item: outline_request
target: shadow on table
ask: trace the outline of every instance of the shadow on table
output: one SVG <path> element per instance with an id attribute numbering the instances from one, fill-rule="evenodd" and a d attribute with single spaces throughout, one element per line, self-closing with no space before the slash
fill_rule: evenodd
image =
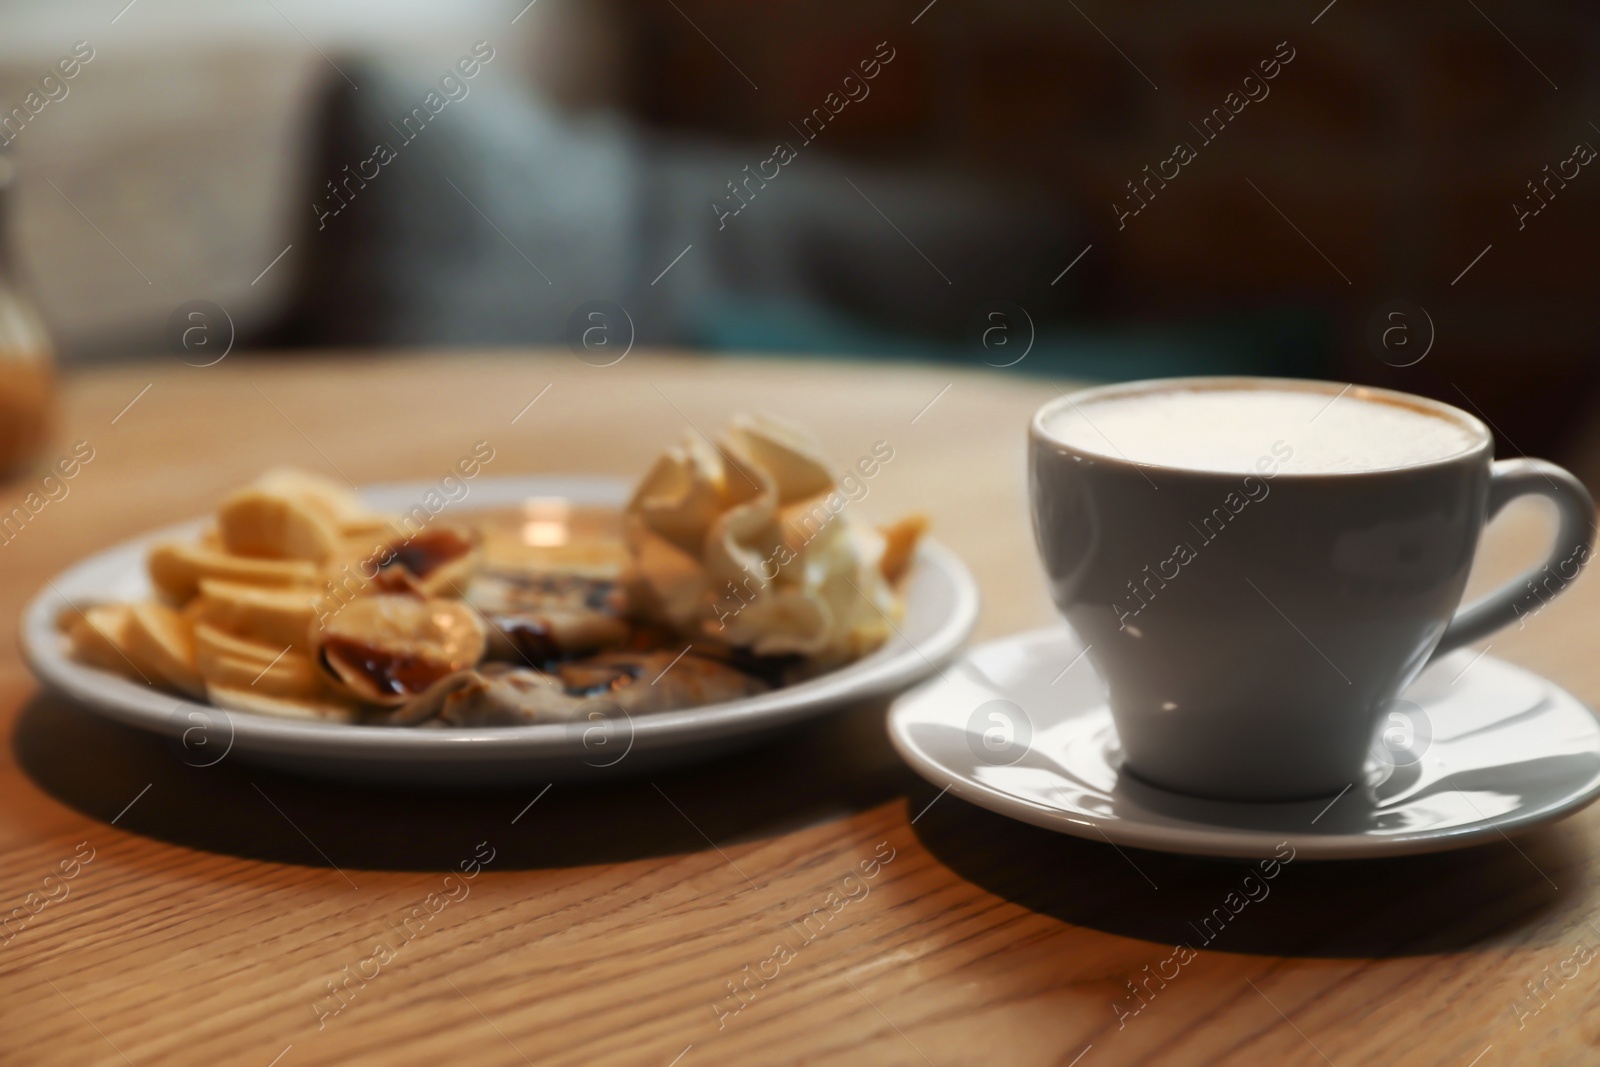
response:
<path id="1" fill-rule="evenodd" d="M 1340 863 L 1290 862 L 1234 916 L 1224 901 L 1244 899 L 1250 864 L 1192 859 L 1086 841 L 1022 824 L 938 793 L 904 767 L 887 743 L 880 702 L 790 728 L 762 744 L 712 761 L 606 785 L 556 785 L 529 807 L 542 788 L 465 792 L 344 785 L 282 774 L 229 758 L 211 768 L 194 768 L 178 760 L 163 737 L 112 723 L 60 699 L 40 694 L 20 713 L 11 742 L 18 764 L 43 790 L 93 819 L 176 845 L 269 862 L 359 870 L 452 870 L 484 839 L 495 847 L 497 870 L 572 867 L 704 851 L 713 846 L 772 837 L 881 805 L 903 795 L 919 841 L 955 874 L 998 896 L 1066 923 L 1169 947 L 1181 943 L 1209 951 L 1334 958 L 1438 953 L 1482 945 L 1540 918 L 1578 894 L 1586 857 L 1559 825 L 1506 843 L 1435 855 Z"/>
<path id="2" fill-rule="evenodd" d="M 1259 879 L 1259 866 L 1245 861 L 1209 861 L 1088 841 L 1020 823 L 946 796 L 918 817 L 913 829 L 923 846 L 960 876 L 1013 903 L 1072 924 L 1162 945 L 1162 958 L 1181 942 L 1200 950 L 1280 956 L 1340 958 L 1421 955 L 1483 946 L 1579 898 L 1588 857 L 1560 825 L 1504 842 L 1452 852 L 1374 860 L 1330 862 L 1291 861 L 1270 882 Z M 908 797 L 908 811 L 920 812 L 938 793 L 921 782 Z"/>
<path id="3" fill-rule="evenodd" d="M 171 844 L 269 862 L 374 870 L 452 870 L 485 839 L 497 850 L 495 869 L 533 869 L 601 864 L 692 852 L 746 840 L 770 837 L 874 807 L 904 794 L 918 781 L 894 754 L 882 730 L 884 704 L 878 702 L 795 726 L 760 744 L 708 762 L 604 785 L 556 785 L 529 807 L 543 787 L 471 792 L 346 785 L 277 773 L 230 757 L 208 769 L 188 766 L 174 755 L 165 738 L 110 722 L 60 699 L 42 693 L 20 712 L 11 742 L 18 764 L 45 792 L 90 817 Z"/>

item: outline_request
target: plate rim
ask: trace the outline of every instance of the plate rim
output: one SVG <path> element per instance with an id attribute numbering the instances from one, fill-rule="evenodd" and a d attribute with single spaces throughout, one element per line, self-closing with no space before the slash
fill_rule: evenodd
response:
<path id="1" fill-rule="evenodd" d="M 457 765 L 512 759 L 560 759 L 591 754 L 571 723 L 422 730 L 284 718 L 226 709 L 140 683 L 70 659 L 54 622 L 62 610 L 78 607 L 60 588 L 82 582 L 82 573 L 109 565 L 118 554 L 142 555 L 153 542 L 194 533 L 207 521 L 202 516 L 124 539 L 81 558 L 46 580 L 20 613 L 19 641 L 24 661 L 42 685 L 92 713 L 173 738 L 183 731 L 177 712 L 220 713 L 231 726 L 235 751 L 376 763 L 421 761 Z M 822 713 L 842 703 L 884 696 L 915 684 L 955 657 L 975 626 L 981 602 L 976 580 L 958 555 L 932 538 L 924 538 L 915 555 L 915 567 L 931 567 L 951 586 L 952 609 L 919 644 L 878 651 L 817 678 L 749 698 L 698 707 L 629 717 L 631 749 L 662 750 L 773 728 Z M 614 476 L 551 473 L 487 476 L 473 483 L 473 492 L 488 497 L 461 514 L 532 496 L 558 496 L 600 506 L 624 504 L 630 486 Z M 374 484 L 360 490 L 368 501 L 425 494 L 435 483 L 416 481 Z"/>
<path id="2" fill-rule="evenodd" d="M 1286 841 L 1295 851 L 1295 859 L 1344 860 L 1422 854 L 1470 847 L 1565 818 L 1600 798 L 1600 772 L 1583 788 L 1559 801 L 1458 827 L 1382 836 L 1363 834 L 1308 835 L 1196 825 L 1167 827 L 1122 818 L 1108 819 L 1090 812 L 1067 812 L 1005 791 L 953 771 L 917 746 L 905 726 L 913 699 L 944 682 L 936 676 L 894 698 L 886 721 L 890 740 L 897 753 L 922 777 L 975 805 L 1019 821 L 1072 836 L 1166 853 L 1232 859 L 1268 858 L 1276 846 Z M 974 645 L 953 662 L 950 669 L 978 671 L 971 661 L 991 649 L 1046 639 L 1063 639 L 1081 651 L 1082 641 L 1063 624 L 1022 631 Z M 1499 658 L 1482 655 L 1498 667 L 1533 678 L 1590 715 L 1600 727 L 1600 713 L 1559 684 L 1531 670 Z"/>

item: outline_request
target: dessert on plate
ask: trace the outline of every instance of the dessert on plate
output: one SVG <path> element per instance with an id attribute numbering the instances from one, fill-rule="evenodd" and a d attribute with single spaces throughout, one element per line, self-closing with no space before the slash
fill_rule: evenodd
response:
<path id="1" fill-rule="evenodd" d="M 860 518 L 842 485 L 861 485 L 852 472 L 839 480 L 805 434 L 769 419 L 740 416 L 715 444 L 695 437 L 659 456 L 622 510 L 571 507 L 563 500 L 530 500 L 525 507 L 453 514 L 420 507 L 401 516 L 373 512 L 352 491 L 319 475 L 276 469 L 227 496 L 197 540 L 157 544 L 148 555 L 151 600 L 104 603 L 65 613 L 60 623 L 79 661 L 233 711 L 366 724 L 434 728 L 545 723 L 669 711 L 739 699 L 802 680 L 869 655 L 889 638 L 903 607 L 897 590 L 926 524 L 919 516 L 880 529 Z M 862 475 L 882 458 L 861 460 Z"/>

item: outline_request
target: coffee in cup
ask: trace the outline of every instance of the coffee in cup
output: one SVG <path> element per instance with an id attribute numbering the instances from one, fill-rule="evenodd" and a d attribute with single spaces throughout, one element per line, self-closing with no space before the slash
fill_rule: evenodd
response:
<path id="1" fill-rule="evenodd" d="M 1105 680 L 1128 771 L 1156 785 L 1208 798 L 1282 800 L 1335 794 L 1360 779 L 1375 727 L 1389 704 L 1434 656 L 1479 639 L 1535 609 L 1549 595 L 1547 573 L 1575 574 L 1592 548 L 1593 501 L 1579 481 L 1553 463 L 1524 459 L 1493 462 L 1493 438 L 1481 421 L 1449 405 L 1388 390 L 1265 378 L 1192 378 L 1113 385 L 1062 397 L 1037 411 L 1030 432 L 1030 485 L 1036 537 L 1055 601 Z M 1502 589 L 1458 611 L 1482 527 L 1508 500 L 1532 492 L 1555 502 L 1561 525 L 1548 559 Z"/>

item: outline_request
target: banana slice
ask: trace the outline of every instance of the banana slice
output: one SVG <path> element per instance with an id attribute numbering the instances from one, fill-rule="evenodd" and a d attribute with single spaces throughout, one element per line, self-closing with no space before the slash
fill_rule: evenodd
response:
<path id="1" fill-rule="evenodd" d="M 227 690 L 252 691 L 262 695 L 312 701 L 337 699 L 327 686 L 308 653 L 285 645 L 277 646 L 247 639 L 225 631 L 208 622 L 200 622 L 194 628 L 198 668 L 208 691 L 219 688 Z"/>
<path id="2" fill-rule="evenodd" d="M 399 535 L 394 519 L 388 516 L 376 513 L 363 514 L 340 519 L 337 524 L 342 537 L 348 541 L 360 541 L 368 545 L 378 542 L 386 541 Z"/>
<path id="3" fill-rule="evenodd" d="M 330 694 L 312 698 L 300 698 L 260 693 L 257 686 L 240 688 L 223 685 L 208 685 L 207 698 L 212 705 L 229 710 L 268 715 L 277 717 L 350 723 L 359 719 L 359 709 L 349 702 Z"/>
<path id="4" fill-rule="evenodd" d="M 398 536 L 392 517 L 369 510 L 357 493 L 331 479 L 292 468 L 280 468 L 266 472 L 254 483 L 256 488 L 297 499 L 329 520 L 337 530 L 341 539 L 362 541 L 367 548 Z"/>
<path id="5" fill-rule="evenodd" d="M 282 648 L 289 645 L 303 652 L 309 648 L 309 633 L 318 616 L 318 599 L 311 589 L 276 589 L 210 579 L 201 579 L 195 619 L 238 636 Z"/>
<path id="6" fill-rule="evenodd" d="M 208 622 L 197 622 L 193 629 L 197 650 L 197 657 L 206 655 L 226 656 L 256 664 L 258 671 L 285 652 L 286 645 L 275 646 L 265 642 L 253 640 L 230 633 Z"/>
<path id="7" fill-rule="evenodd" d="M 298 498 L 338 525 L 370 514 L 356 492 L 334 480 L 295 468 L 274 468 L 263 473 L 254 483 L 255 487 L 274 493 Z"/>
<path id="8" fill-rule="evenodd" d="M 74 653 L 81 661 L 132 678 L 138 674 L 127 653 L 127 632 L 131 621 L 132 605 L 118 603 L 93 606 L 80 613 L 75 612 L 67 624 L 67 632 Z"/>
<path id="9" fill-rule="evenodd" d="M 218 529 L 227 552 L 243 556 L 277 560 L 306 560 L 320 565 L 332 557 L 342 544 L 337 524 L 323 509 L 325 502 L 314 503 L 304 494 L 279 488 L 265 488 L 257 484 L 237 491 L 225 500 L 218 511 Z"/>
<path id="10" fill-rule="evenodd" d="M 289 650 L 276 660 L 263 664 L 255 660 L 229 655 L 207 647 L 199 652 L 198 666 L 207 688 L 252 689 L 266 695 L 306 699 L 331 696 L 307 654 Z"/>
<path id="11" fill-rule="evenodd" d="M 272 587 L 311 586 L 316 580 L 319 572 L 313 563 L 297 560 L 272 560 L 245 558 L 197 545 L 178 543 L 156 545 L 151 551 L 148 566 L 152 583 L 166 597 L 179 604 L 186 603 L 198 593 L 200 581 L 205 578 Z"/>
<path id="12" fill-rule="evenodd" d="M 352 601 L 313 635 L 314 661 L 334 689 L 364 702 L 396 707 L 445 676 L 477 664 L 486 649 L 486 627 L 478 614 L 457 600 L 421 599 L 407 594 L 380 594 Z"/>
<path id="13" fill-rule="evenodd" d="M 153 602 L 131 604 L 126 631 L 126 650 L 130 659 L 145 673 L 163 680 L 183 693 L 195 696 L 204 695 L 204 683 L 197 666 L 195 637 L 192 623 L 171 607 Z"/>

